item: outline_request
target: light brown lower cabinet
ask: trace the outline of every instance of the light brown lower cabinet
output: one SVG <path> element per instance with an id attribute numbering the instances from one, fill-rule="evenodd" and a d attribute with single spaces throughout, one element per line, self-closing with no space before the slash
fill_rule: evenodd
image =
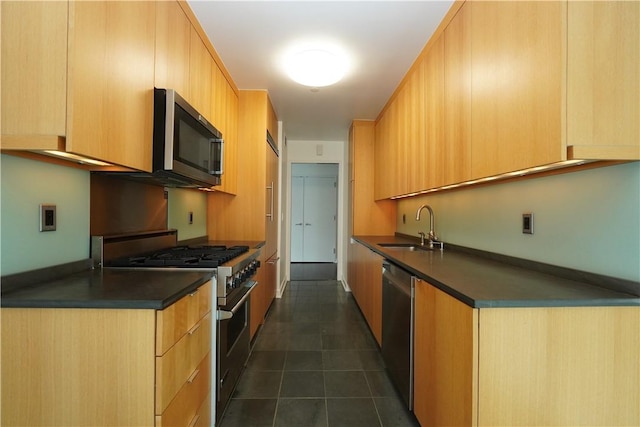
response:
<path id="1" fill-rule="evenodd" d="M 382 264 L 383 258 L 366 247 L 357 243 L 352 243 L 349 248 L 348 281 L 353 295 L 373 334 L 379 345 L 381 345 L 382 335 Z"/>
<path id="2" fill-rule="evenodd" d="M 613 426 L 640 426 L 640 307 L 586 307 L 472 308 L 425 282 L 418 279 L 415 290 L 416 317 L 415 340 L 415 379 L 414 412 L 422 427 L 433 426 Z"/>
<path id="3" fill-rule="evenodd" d="M 211 338 L 212 319 L 211 306 L 211 282 L 207 282 L 197 290 L 161 311 L 150 309 L 2 308 L 1 384 L 2 388 L 0 425 L 5 426 L 176 426 L 209 426 L 211 418 Z"/>
<path id="4" fill-rule="evenodd" d="M 275 298 L 276 290 L 277 261 L 280 259 L 277 252 L 268 257 L 261 254 L 259 259 L 261 264 L 255 279 L 258 283 L 255 290 L 251 293 L 250 302 L 250 338 L 253 339 L 258 329 L 264 322 L 266 314 Z"/>

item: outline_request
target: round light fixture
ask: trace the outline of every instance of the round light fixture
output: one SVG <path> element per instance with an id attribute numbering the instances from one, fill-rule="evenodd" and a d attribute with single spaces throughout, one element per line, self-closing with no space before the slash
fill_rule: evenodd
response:
<path id="1" fill-rule="evenodd" d="M 322 87 L 331 85 L 339 81 L 346 73 L 348 66 L 346 59 L 342 56 L 322 49 L 308 49 L 295 53 L 289 57 L 286 67 L 288 75 L 295 81 L 300 84 L 312 87 Z"/>

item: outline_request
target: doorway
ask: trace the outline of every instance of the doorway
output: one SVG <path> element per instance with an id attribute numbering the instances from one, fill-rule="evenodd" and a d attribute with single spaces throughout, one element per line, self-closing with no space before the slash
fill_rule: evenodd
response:
<path id="1" fill-rule="evenodd" d="M 291 184 L 291 280 L 335 280 L 337 275 L 337 249 L 338 177 L 338 164 L 293 163 L 292 167 Z"/>

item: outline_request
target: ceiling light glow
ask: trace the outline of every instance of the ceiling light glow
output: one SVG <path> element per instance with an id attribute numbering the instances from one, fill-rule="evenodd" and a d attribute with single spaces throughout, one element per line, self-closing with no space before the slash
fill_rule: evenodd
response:
<path id="1" fill-rule="evenodd" d="M 317 48 L 312 48 L 296 52 L 288 57 L 286 64 L 286 69 L 289 76 L 295 81 L 300 84 L 312 87 L 322 87 L 334 84 L 343 78 L 348 68 L 348 62 L 345 56 L 328 50 Z"/>

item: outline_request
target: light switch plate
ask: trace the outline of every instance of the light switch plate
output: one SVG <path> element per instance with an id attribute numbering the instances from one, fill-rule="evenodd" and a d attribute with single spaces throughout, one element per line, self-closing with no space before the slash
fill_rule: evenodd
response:
<path id="1" fill-rule="evenodd" d="M 56 229 L 57 218 L 56 213 L 56 205 L 48 204 L 40 204 L 40 231 L 55 231 Z"/>

